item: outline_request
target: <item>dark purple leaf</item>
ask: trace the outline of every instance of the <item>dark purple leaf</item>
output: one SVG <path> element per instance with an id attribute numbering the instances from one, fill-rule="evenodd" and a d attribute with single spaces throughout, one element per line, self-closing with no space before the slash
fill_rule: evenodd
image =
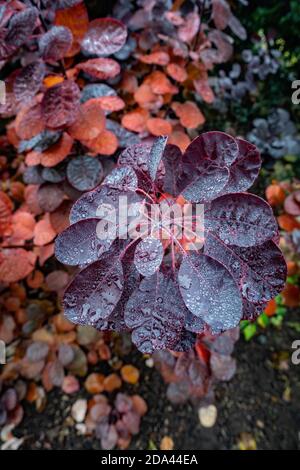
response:
<path id="1" fill-rule="evenodd" d="M 149 171 L 149 159 L 152 147 L 148 142 L 147 144 L 137 144 L 126 148 L 120 155 L 118 161 L 118 166 L 131 166 L 135 171 L 137 175 L 139 184 L 139 188 L 148 191 L 153 188 L 153 183 Z M 163 164 L 161 162 L 158 169 L 156 183 L 160 188 L 163 184 L 165 172 Z"/>
<path id="2" fill-rule="evenodd" d="M 22 102 L 22 104 L 26 103 L 31 101 L 33 97 L 37 94 L 41 87 L 42 83 L 45 73 L 45 64 L 41 61 L 37 61 L 29 64 L 22 68 L 20 72 L 17 76 L 15 80 L 13 88 L 16 100 Z"/>
<path id="3" fill-rule="evenodd" d="M 229 180 L 229 169 L 233 162 L 237 159 L 239 150 L 236 140 L 230 136 L 221 132 L 207 132 L 194 139 L 191 144 L 187 147 L 182 159 L 182 172 L 179 183 L 179 187 L 184 197 L 191 202 L 195 202 L 202 203 L 211 201 L 221 194 Z"/>
<path id="4" fill-rule="evenodd" d="M 196 334 L 190 331 L 182 330 L 182 333 L 177 343 L 172 346 L 172 351 L 179 352 L 186 352 L 192 349 L 196 342 L 196 338 L 197 338 Z"/>
<path id="5" fill-rule="evenodd" d="M 72 124 L 75 120 L 79 111 L 80 103 L 80 90 L 77 84 L 71 80 L 67 80 L 47 89 L 42 100 L 42 107 L 43 115 L 45 120 L 46 126 L 52 129 L 59 129 Z"/>
<path id="6" fill-rule="evenodd" d="M 124 286 L 122 295 L 119 301 L 114 310 L 108 318 L 104 320 L 99 320 L 95 327 L 99 330 L 110 330 L 120 332 L 127 331 L 128 329 L 125 323 L 124 317 L 125 311 L 126 306 L 129 299 L 136 288 L 141 279 L 140 275 L 136 269 L 133 263 L 135 244 L 133 244 L 127 249 L 125 254 L 122 260 L 124 280 Z"/>
<path id="7" fill-rule="evenodd" d="M 256 319 L 265 309 L 267 305 L 267 302 L 263 302 L 256 304 L 252 303 L 246 299 L 243 299 L 243 315 L 242 319 L 252 321 Z"/>
<path id="8" fill-rule="evenodd" d="M 127 29 L 123 23 L 113 18 L 103 18 L 94 20 L 89 24 L 89 28 L 81 43 L 82 50 L 86 54 L 101 56 L 108 56 L 120 50 L 126 42 L 127 34 Z"/>
<path id="9" fill-rule="evenodd" d="M 154 181 L 155 181 L 159 165 L 162 159 L 163 155 L 166 145 L 168 137 L 166 136 L 161 136 L 156 138 L 151 148 L 149 156 L 148 165 L 149 174 L 153 182 Z"/>
<path id="10" fill-rule="evenodd" d="M 185 323 L 185 327 L 188 331 L 199 334 L 203 332 L 205 328 L 205 324 L 203 320 L 197 316 L 193 315 L 188 309 L 186 312 Z"/>
<path id="11" fill-rule="evenodd" d="M 135 251 L 134 259 L 134 263 L 136 268 L 143 276 L 148 277 L 153 275 L 159 268 L 162 262 L 164 251 L 162 244 L 160 240 L 156 238 L 147 237 L 140 242 L 137 247 Z"/>
<path id="12" fill-rule="evenodd" d="M 55 243 L 55 255 L 60 262 L 69 265 L 78 265 L 89 264 L 99 259 L 104 252 L 108 250 L 113 242 L 113 239 L 102 240 L 98 238 L 97 229 L 99 222 L 99 218 L 92 218 L 90 219 L 81 220 L 70 226 L 60 234 L 57 236 Z"/>
<path id="13" fill-rule="evenodd" d="M 211 232 L 216 235 L 226 244 L 230 244 L 245 247 L 261 244 L 268 240 L 270 240 L 277 235 L 278 231 L 277 223 L 269 204 L 259 197 L 251 194 L 243 193 L 237 193 L 219 197 L 209 204 L 205 209 L 204 221 L 206 230 Z"/>
<path id="14" fill-rule="evenodd" d="M 99 260 L 93 263 L 76 275 L 72 282 L 66 289 L 63 302 L 65 313 L 69 320 L 78 324 L 86 324 L 95 326 L 98 321 L 109 317 L 120 299 L 123 289 L 123 271 L 121 262 L 116 258 L 111 258 Z"/>
<path id="15" fill-rule="evenodd" d="M 138 186 L 138 182 L 136 174 L 134 170 L 129 166 L 124 166 L 122 167 L 113 169 L 108 176 L 104 179 L 103 184 L 122 191 L 128 191 L 126 190 L 132 191 L 136 190 Z"/>
<path id="16" fill-rule="evenodd" d="M 152 276 L 143 280 L 140 285 L 134 292 L 128 301 L 125 313 L 125 321 L 128 328 L 133 330 L 132 335 L 132 339 L 140 351 L 147 354 L 151 354 L 154 350 L 170 348 L 175 345 L 181 333 L 184 321 L 184 314 L 179 293 L 173 280 L 161 273 L 157 273 Z"/>
<path id="17" fill-rule="evenodd" d="M 67 176 L 68 180 L 72 186 L 76 189 L 80 191 L 87 191 L 92 189 L 96 187 L 100 183 L 103 178 L 103 169 L 102 165 L 98 159 L 94 157 L 86 156 L 78 156 L 75 158 L 71 159 L 67 166 Z"/>
<path id="18" fill-rule="evenodd" d="M 182 153 L 180 149 L 175 145 L 167 144 L 164 151 L 162 160 L 165 168 L 165 174 L 163 190 L 173 196 L 177 196 L 179 191 L 178 190 L 178 182 L 181 175 L 182 169 Z"/>
<path id="19" fill-rule="evenodd" d="M 52 212 L 59 207 L 62 202 L 64 198 L 64 192 L 62 187 L 57 184 L 47 183 L 41 185 L 38 191 L 37 196 L 38 201 L 39 205 L 43 211 L 48 212 Z"/>
<path id="20" fill-rule="evenodd" d="M 239 154 L 236 161 L 232 165 L 229 170 L 230 171 L 230 175 L 228 183 L 224 189 L 223 193 L 226 194 L 236 192 L 240 192 L 247 191 L 252 185 L 256 179 L 259 173 L 261 165 L 261 161 L 260 154 L 257 148 L 252 144 L 244 140 L 240 139 L 235 139 L 239 147 Z"/>
<path id="21" fill-rule="evenodd" d="M 12 46 L 17 48 L 21 46 L 29 39 L 35 28 L 37 22 L 38 16 L 38 10 L 33 7 L 24 10 L 15 14 L 9 22 L 8 31 L 5 39 L 8 45 Z"/>
<path id="22" fill-rule="evenodd" d="M 67 27 L 61 26 L 53 26 L 50 30 L 40 37 L 39 42 L 39 51 L 42 57 L 46 61 L 57 61 L 63 59 L 66 55 L 70 48 L 72 44 L 73 38 L 71 31 Z"/>
<path id="23" fill-rule="evenodd" d="M 211 258 L 205 255 L 196 253 L 191 253 L 184 258 L 181 264 L 178 275 L 179 285 L 180 291 L 187 308 L 196 316 L 200 318 L 209 325 L 216 331 L 223 331 L 236 326 L 239 322 L 242 315 L 242 299 L 236 283 L 229 272 L 223 265 Z"/>
<path id="24" fill-rule="evenodd" d="M 214 236 L 208 234 L 206 240 L 204 249 L 206 254 L 223 264 L 229 271 L 238 284 L 242 294 L 246 299 L 253 303 L 264 302 L 271 300 L 283 290 L 287 273 L 286 263 L 281 251 L 273 241 L 268 241 L 261 245 L 245 248 L 234 246 L 225 245 L 221 240 Z"/>
<path id="25" fill-rule="evenodd" d="M 85 194 L 79 198 L 73 206 L 71 211 L 70 218 L 71 223 L 88 218 L 99 217 L 99 208 L 104 207 L 108 207 L 110 206 L 114 208 L 117 218 L 119 214 L 119 205 L 121 197 L 126 198 L 128 206 L 142 202 L 142 199 L 139 195 L 132 191 L 123 191 L 107 186 L 102 185 L 95 189 Z"/>

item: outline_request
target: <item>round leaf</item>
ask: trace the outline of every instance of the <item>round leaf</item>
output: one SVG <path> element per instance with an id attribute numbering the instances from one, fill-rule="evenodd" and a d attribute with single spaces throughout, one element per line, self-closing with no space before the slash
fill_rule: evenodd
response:
<path id="1" fill-rule="evenodd" d="M 178 273 L 179 287 L 184 301 L 187 307 L 193 314 L 201 319 L 216 331 L 223 331 L 237 326 L 242 315 L 242 301 L 241 296 L 235 281 L 227 269 L 221 264 L 208 256 L 201 254 L 192 253 L 186 256 L 183 260 Z"/>
<path id="2" fill-rule="evenodd" d="M 114 309 L 121 297 L 123 289 L 123 271 L 121 261 L 110 258 L 96 261 L 80 272 L 66 289 L 63 302 L 65 314 L 71 322 L 85 325 L 85 324 L 94 326 L 100 319 L 108 318 Z"/>
<path id="3" fill-rule="evenodd" d="M 90 23 L 89 28 L 82 41 L 81 46 L 84 53 L 99 56 L 108 56 L 120 50 L 125 44 L 127 36 L 127 29 L 123 23 L 113 18 L 103 18 L 94 20 Z"/>
<path id="4" fill-rule="evenodd" d="M 103 169 L 102 165 L 98 159 L 93 157 L 85 156 L 80 156 L 73 159 L 68 163 L 67 170 L 67 177 L 71 185 L 76 189 L 80 191 L 86 191 L 92 189 L 100 183 L 103 177 Z"/>

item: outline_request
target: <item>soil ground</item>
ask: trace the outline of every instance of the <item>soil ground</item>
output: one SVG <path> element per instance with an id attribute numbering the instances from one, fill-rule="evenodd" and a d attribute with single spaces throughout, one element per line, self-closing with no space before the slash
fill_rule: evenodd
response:
<path id="1" fill-rule="evenodd" d="M 138 385 L 128 387 L 128 392 L 141 394 L 148 403 L 149 411 L 142 421 L 140 433 L 132 441 L 130 449 L 140 449 L 159 448 L 159 444 L 163 436 L 170 436 L 173 440 L 175 450 L 228 449 L 238 449 L 242 433 L 249 433 L 254 439 L 258 449 L 300 449 L 300 366 L 293 365 L 291 361 L 291 344 L 296 339 L 300 339 L 300 335 L 290 326 L 290 322 L 299 322 L 299 312 L 293 312 L 286 319 L 281 329 L 268 328 L 247 343 L 242 339 L 237 343 L 234 355 L 238 361 L 237 373 L 229 383 L 220 383 L 216 389 L 216 402 L 218 417 L 215 426 L 208 429 L 201 426 L 198 419 L 197 410 L 190 404 L 175 407 L 166 398 L 166 386 L 156 370 L 145 366 L 145 362 L 137 352 L 130 356 L 130 362 L 140 368 L 141 379 Z M 99 441 L 94 437 L 79 436 L 74 426 L 68 426 L 71 405 L 80 396 L 86 396 L 83 388 L 79 393 L 72 397 L 64 395 L 61 391 L 55 390 L 49 394 L 45 410 L 40 414 L 35 411 L 34 407 L 27 405 L 25 409 L 25 418 L 14 434 L 25 437 L 23 449 L 101 449 Z"/>

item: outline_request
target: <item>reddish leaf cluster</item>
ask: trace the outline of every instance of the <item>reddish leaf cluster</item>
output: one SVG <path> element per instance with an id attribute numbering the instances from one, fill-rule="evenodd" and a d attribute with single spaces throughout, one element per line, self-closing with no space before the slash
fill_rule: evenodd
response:
<path id="1" fill-rule="evenodd" d="M 224 333 L 218 336 L 204 335 L 199 335 L 195 344 L 194 348 L 187 352 L 174 353 L 167 351 L 158 351 L 153 354 L 155 365 L 168 385 L 167 391 L 167 395 L 170 401 L 175 404 L 185 403 L 187 400 L 191 400 L 193 404 L 198 405 L 202 402 L 211 402 L 214 398 L 214 387 L 217 382 L 230 380 L 236 372 L 236 363 L 235 359 L 231 357 L 235 343 L 239 337 L 239 328 L 235 328 Z"/>

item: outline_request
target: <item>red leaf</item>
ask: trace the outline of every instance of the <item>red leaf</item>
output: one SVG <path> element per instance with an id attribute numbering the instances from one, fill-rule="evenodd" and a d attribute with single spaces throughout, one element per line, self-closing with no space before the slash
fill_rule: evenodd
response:
<path id="1" fill-rule="evenodd" d="M 109 78 L 113 78 L 120 73 L 120 65 L 115 60 L 107 58 L 98 58 L 96 59 L 91 59 L 85 62 L 81 63 L 77 65 L 77 69 L 81 70 L 86 73 L 87 73 L 91 76 L 96 78 L 100 80 L 105 80 Z"/>
<path id="2" fill-rule="evenodd" d="M 194 129 L 205 123 L 205 119 L 203 115 L 195 103 L 191 101 L 187 101 L 183 103 L 173 102 L 171 106 L 176 115 L 179 117 L 181 123 L 183 127 Z"/>
<path id="3" fill-rule="evenodd" d="M 29 252 L 21 248 L 16 249 L 4 249 L 0 255 L 0 281 L 8 283 L 16 282 L 26 277 L 33 271 L 35 264 L 36 260 L 36 256 L 33 252 Z"/>
<path id="4" fill-rule="evenodd" d="M 158 136 L 163 135 L 167 135 L 171 134 L 172 130 L 172 126 L 167 120 L 159 118 L 151 118 L 147 120 L 147 128 L 152 135 Z"/>
<path id="5" fill-rule="evenodd" d="M 105 124 L 105 116 L 103 112 L 101 102 L 99 98 L 89 100 L 81 105 L 78 117 L 72 126 L 68 128 L 68 132 L 74 139 L 83 140 L 90 140 L 94 139 L 104 130 Z"/>
<path id="6" fill-rule="evenodd" d="M 10 225 L 11 221 L 11 217 L 13 208 L 13 204 L 10 198 L 2 191 L 0 191 L 0 234 L 3 235 L 5 231 Z"/>
<path id="7" fill-rule="evenodd" d="M 136 132 L 142 132 L 146 130 L 147 122 L 150 116 L 147 110 L 140 108 L 138 108 L 134 110 L 129 112 L 123 116 L 122 121 L 122 125 L 127 129 Z"/>

